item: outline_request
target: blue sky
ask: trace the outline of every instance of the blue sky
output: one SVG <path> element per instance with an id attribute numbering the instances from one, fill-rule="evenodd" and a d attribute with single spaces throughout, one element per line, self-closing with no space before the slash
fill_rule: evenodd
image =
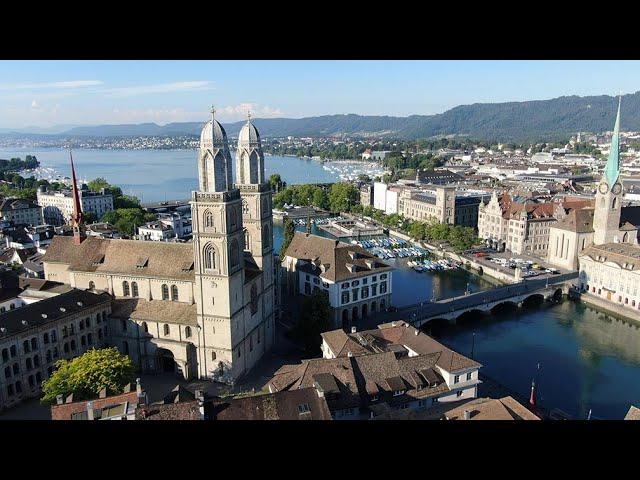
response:
<path id="1" fill-rule="evenodd" d="M 460 104 L 546 99 L 564 95 L 590 95 L 632 93 L 640 89 L 640 62 L 636 61 L 0 61 L 0 128 L 21 128 L 26 126 L 87 125 L 122 123 L 201 121 L 207 117 L 211 105 L 215 104 L 220 120 L 227 122 L 243 119 L 249 108 L 255 117 L 298 117 L 342 113 L 401 116 L 439 113 Z"/>

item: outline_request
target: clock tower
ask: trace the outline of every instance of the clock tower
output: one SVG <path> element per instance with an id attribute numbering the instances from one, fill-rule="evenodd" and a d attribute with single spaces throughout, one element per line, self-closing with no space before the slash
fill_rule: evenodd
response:
<path id="1" fill-rule="evenodd" d="M 593 223 L 594 233 L 594 244 L 597 245 L 617 242 L 621 241 L 620 236 L 620 228 L 621 206 L 623 195 L 623 188 L 620 177 L 619 135 L 620 115 L 620 99 L 619 103 L 615 125 L 611 141 L 611 146 L 604 174 L 598 185 L 595 200 L 595 207 Z"/>

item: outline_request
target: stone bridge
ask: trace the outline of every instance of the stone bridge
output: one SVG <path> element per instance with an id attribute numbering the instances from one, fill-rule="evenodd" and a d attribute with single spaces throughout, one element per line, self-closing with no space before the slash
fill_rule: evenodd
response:
<path id="1" fill-rule="evenodd" d="M 530 298 L 537 297 L 545 301 L 556 299 L 569 292 L 574 279 L 578 278 L 578 271 L 541 279 L 535 279 L 525 280 L 519 283 L 473 293 L 457 297 L 448 298 L 436 301 L 427 301 L 405 307 L 393 313 L 381 313 L 370 319 L 376 323 L 403 320 L 419 328 L 433 319 L 441 319 L 453 321 L 465 313 L 473 311 L 490 312 L 500 305 L 511 304 L 519 307 Z"/>

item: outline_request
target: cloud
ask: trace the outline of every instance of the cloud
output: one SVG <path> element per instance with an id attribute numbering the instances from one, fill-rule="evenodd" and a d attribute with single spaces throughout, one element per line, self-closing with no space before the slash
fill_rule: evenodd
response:
<path id="1" fill-rule="evenodd" d="M 7 84 L 0 84 L 0 90 L 20 90 L 43 89 L 55 89 L 78 88 L 103 85 L 103 82 L 98 80 L 74 80 L 72 81 L 66 81 L 42 83 Z"/>
<path id="2" fill-rule="evenodd" d="M 182 81 L 180 82 L 158 84 L 124 87 L 117 87 L 99 90 L 95 93 L 102 93 L 118 97 L 134 96 L 148 94 L 168 93 L 187 92 L 213 90 L 215 85 L 210 81 Z"/>
<path id="3" fill-rule="evenodd" d="M 227 106 L 215 110 L 224 118 L 235 119 L 246 118 L 248 112 L 250 112 L 253 117 L 270 118 L 278 117 L 284 115 L 281 109 L 255 103 L 244 102 L 234 106 Z"/>

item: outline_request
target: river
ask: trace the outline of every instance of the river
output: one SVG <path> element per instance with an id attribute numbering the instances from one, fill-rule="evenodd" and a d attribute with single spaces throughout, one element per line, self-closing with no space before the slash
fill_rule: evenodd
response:
<path id="1" fill-rule="evenodd" d="M 532 378 L 536 378 L 538 404 L 549 409 L 558 408 L 578 419 L 585 419 L 590 408 L 594 417 L 605 419 L 622 419 L 631 404 L 640 405 L 640 324 L 605 315 L 580 303 L 566 300 L 559 304 L 535 305 L 517 310 L 507 308 L 492 315 L 467 315 L 454 324 L 436 324 L 428 328 L 428 332 L 443 343 L 465 355 L 471 355 L 484 366 L 481 371 L 524 398 L 529 398 Z M 399 268 L 394 272 L 392 302 L 399 307 L 430 299 L 435 289 L 436 297 L 461 295 L 468 286 L 473 291 L 492 288 L 493 283 L 464 270 L 430 273 L 418 273 L 406 267 L 406 261 L 397 259 L 390 262 Z M 282 240 L 282 226 L 276 224 L 274 228 L 274 244 L 279 250 Z M 313 233 L 329 236 L 314 226 Z"/>
<path id="2" fill-rule="evenodd" d="M 577 418 L 585 418 L 590 408 L 594 417 L 606 419 L 622 419 L 631 404 L 640 405 L 640 325 L 605 315 L 578 303 L 565 301 L 558 305 L 533 307 L 517 311 L 509 310 L 490 316 L 474 316 L 461 320 L 455 325 L 434 326 L 430 332 L 441 341 L 464 354 L 470 355 L 473 342 L 474 358 L 483 364 L 483 372 L 522 396 L 528 397 L 532 378 L 537 377 L 539 400 L 546 408 L 559 408 Z M 100 176 L 147 201 L 187 198 L 196 185 L 196 152 L 189 150 L 118 151 L 79 150 L 74 153 L 79 176 L 87 180 Z M 398 269 L 394 274 L 392 302 L 399 306 L 430 299 L 435 292 L 437 297 L 461 295 L 469 285 L 472 291 L 491 288 L 492 284 L 480 277 L 462 270 L 436 273 L 417 273 L 405 267 L 405 260 L 393 260 Z M 266 174 L 279 173 L 287 183 L 311 183 L 336 181 L 336 175 L 326 170 L 316 161 L 291 157 L 266 156 Z M 61 174 L 69 174 L 68 153 L 59 149 L 0 149 L 0 159 L 34 154 L 44 166 L 55 168 Z M 274 245 L 278 251 L 282 241 L 282 226 L 276 224 L 274 231 Z M 314 232 L 325 235 L 314 227 Z"/>

